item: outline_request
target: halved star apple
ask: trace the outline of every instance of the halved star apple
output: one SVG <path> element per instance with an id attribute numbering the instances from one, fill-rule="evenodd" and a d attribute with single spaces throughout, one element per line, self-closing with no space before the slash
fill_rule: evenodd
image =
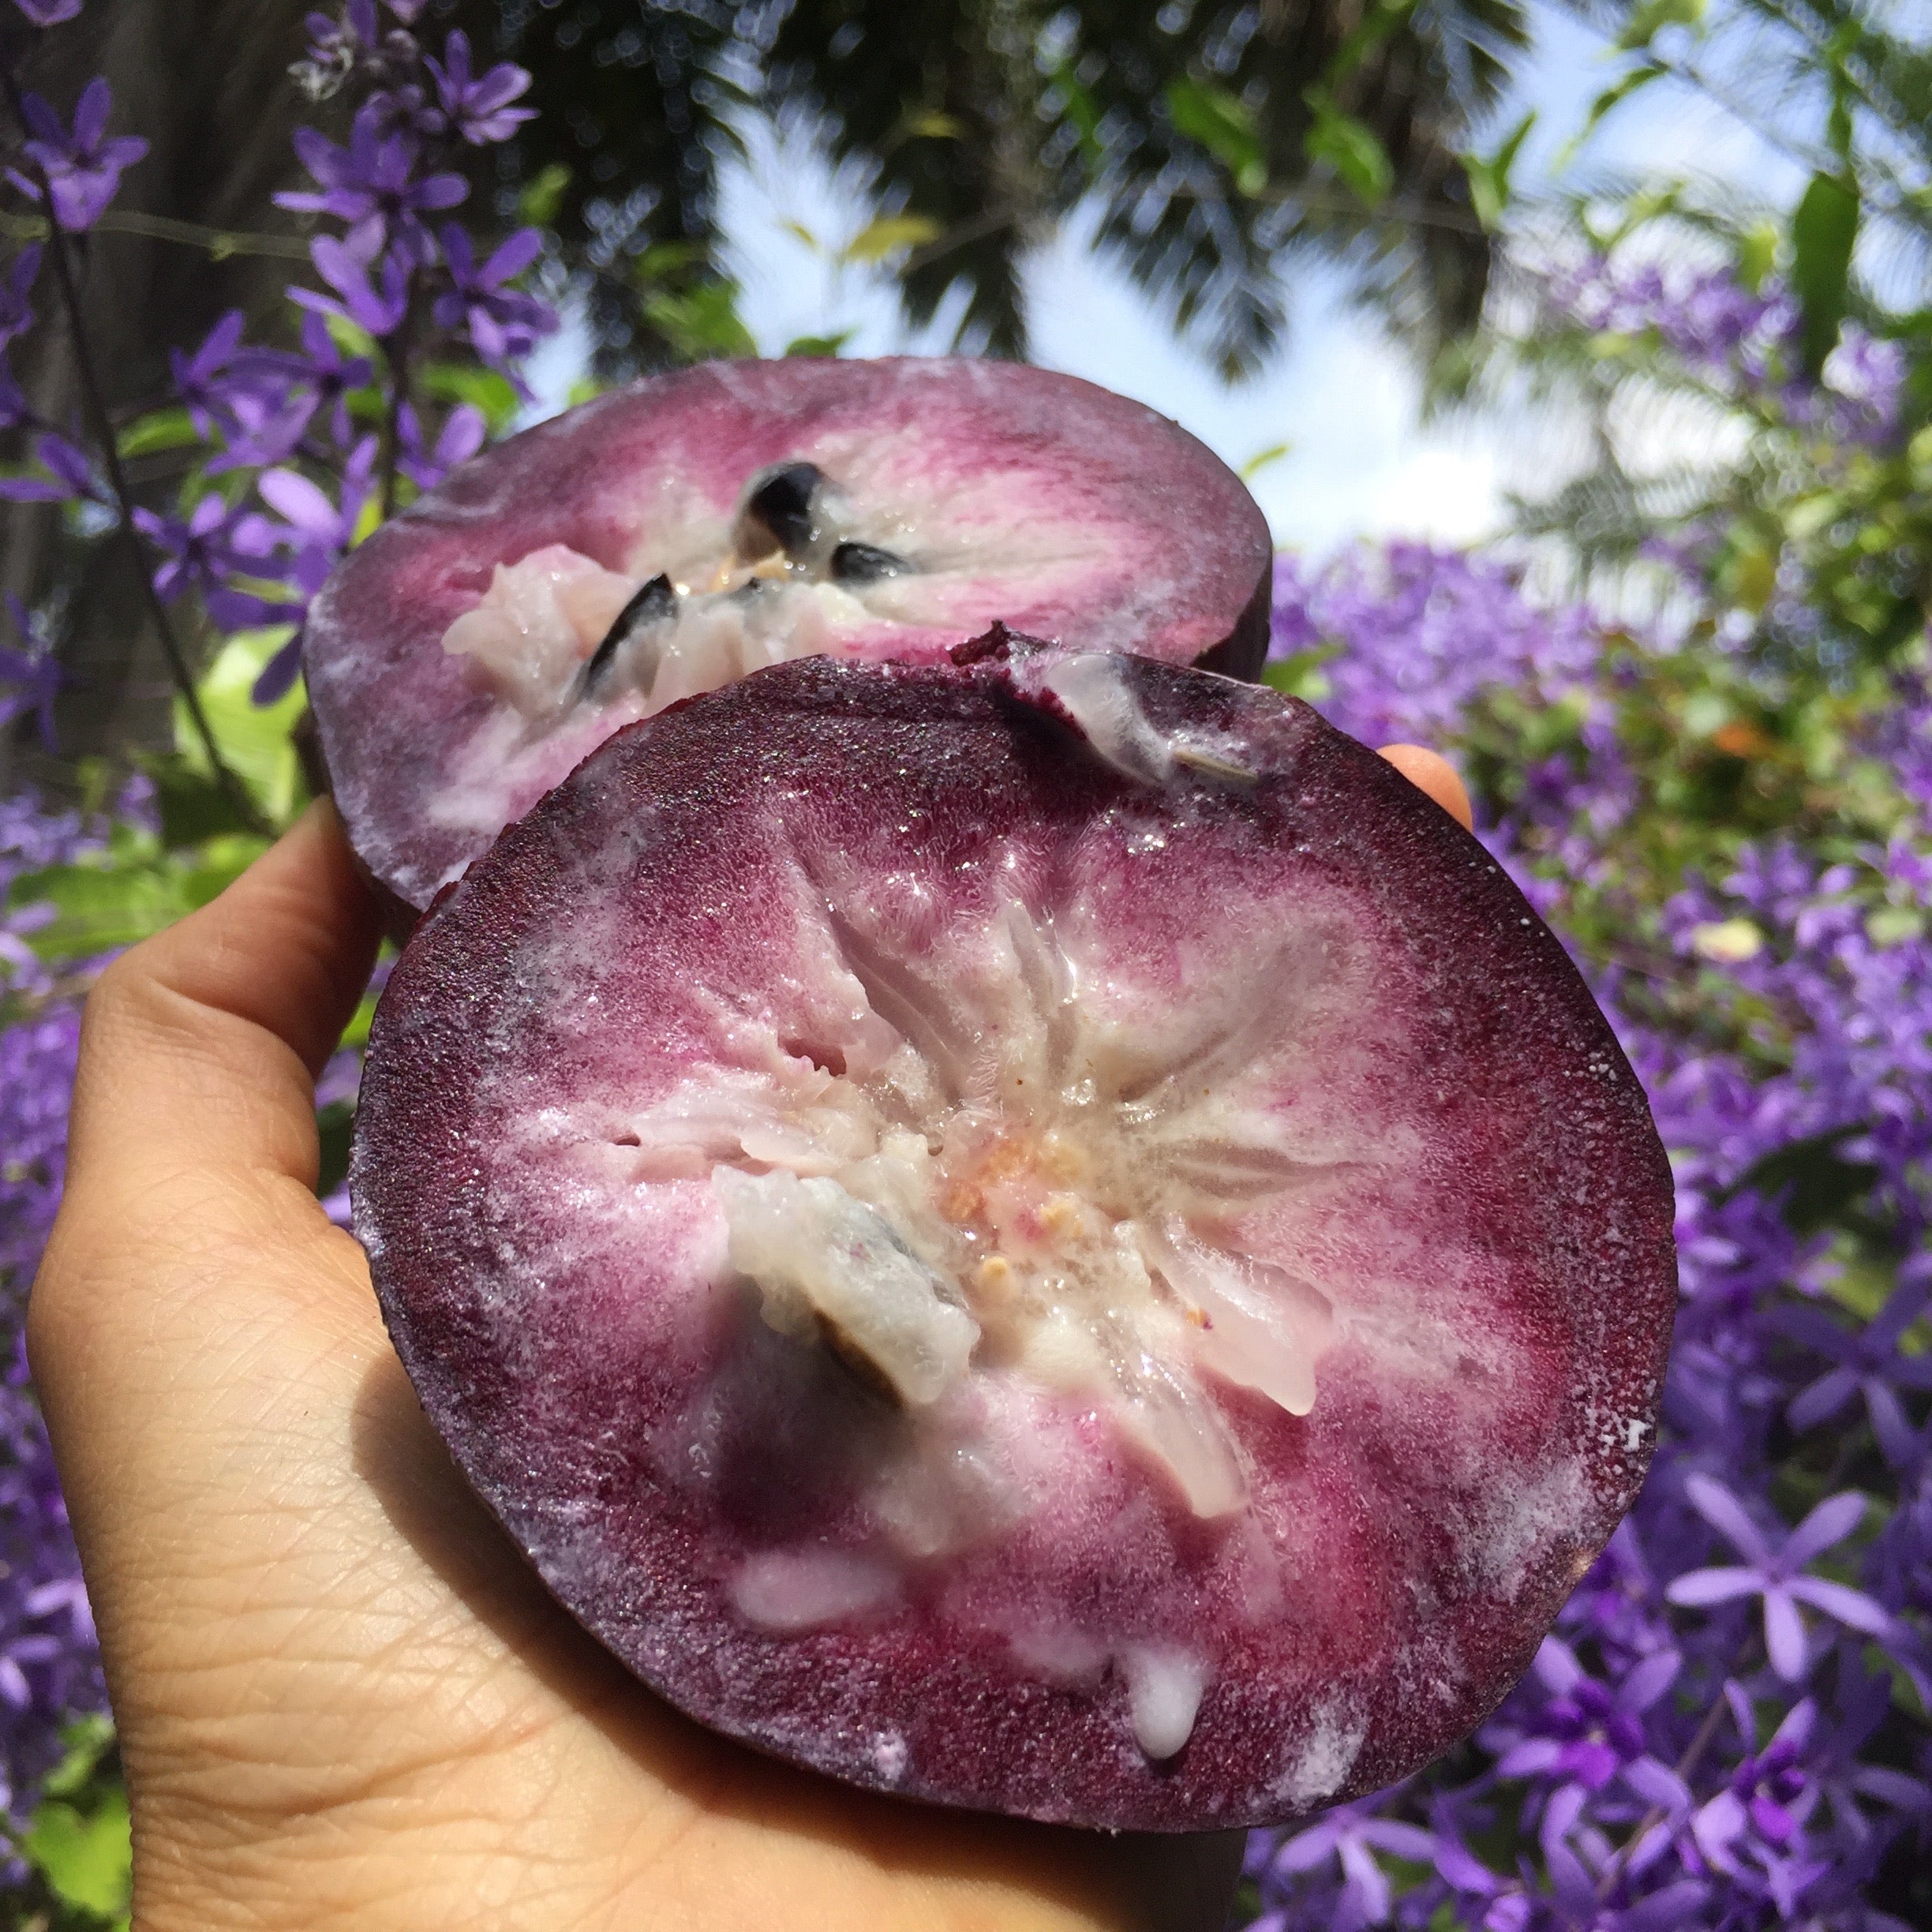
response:
<path id="1" fill-rule="evenodd" d="M 997 620 L 1080 649 L 1121 649 L 1252 676 L 1266 650 L 1272 557 L 1266 522 L 1239 479 L 1199 443 L 1154 411 L 1074 378 L 1017 365 L 962 360 L 796 360 L 714 364 L 633 385 L 519 436 L 471 462 L 351 553 L 316 600 L 308 623 L 304 662 L 323 761 L 354 846 L 380 884 L 416 909 L 615 728 L 769 664 L 811 653 L 934 662 Z"/>
<path id="2" fill-rule="evenodd" d="M 805 660 L 766 671 L 618 733 L 440 898 L 402 953 L 377 1015 L 354 1145 L 356 1220 L 402 1361 L 462 1469 L 565 1606 L 646 1683 L 709 1726 L 859 1785 L 1090 1826 L 1187 1829 L 1279 1821 L 1406 1774 L 1465 1735 L 1502 1696 L 1634 1494 L 1647 1465 L 1675 1296 L 1670 1178 L 1638 1084 L 1563 951 L 1483 848 L 1387 765 L 1294 701 L 1222 677 L 1123 655 L 969 653 L 964 669 Z"/>

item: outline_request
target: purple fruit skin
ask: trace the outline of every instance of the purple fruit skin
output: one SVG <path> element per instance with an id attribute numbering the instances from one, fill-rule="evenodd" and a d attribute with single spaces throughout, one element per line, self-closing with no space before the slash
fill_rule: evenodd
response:
<path id="1" fill-rule="evenodd" d="M 1346 882 L 1402 945 L 1447 1080 L 1428 1103 L 1447 1145 L 1466 1150 L 1468 1189 L 1443 1205 L 1444 1234 L 1473 1232 L 1504 1259 L 1508 1290 L 1494 1318 L 1537 1365 L 1535 1401 L 1494 1421 L 1500 1455 L 1537 1434 L 1588 1469 L 1588 1496 L 1507 1591 L 1470 1586 L 1443 1525 L 1453 1500 L 1432 1490 L 1441 1417 L 1399 1401 L 1350 1363 L 1325 1357 L 1313 1413 L 1298 1420 L 1237 1390 L 1222 1398 L 1271 1481 L 1300 1485 L 1331 1557 L 1276 1621 L 1238 1632 L 1178 1756 L 1151 1764 L 1122 1739 L 1120 1693 L 1054 1687 L 1018 1671 L 999 1642 L 962 1646 L 908 1609 L 882 1623 L 773 1637 L 736 1619 L 705 1553 L 720 1531 L 661 1481 L 643 1446 L 697 1365 L 631 1359 L 623 1346 L 631 1279 L 575 1295 L 568 1317 L 498 1320 L 478 1289 L 520 1233 L 492 1191 L 475 1138 L 479 1084 L 516 1050 L 571 1077 L 565 1036 L 545 1045 L 542 998 L 519 983 L 532 942 L 574 916 L 580 864 L 627 837 L 635 860 L 623 930 L 652 954 L 628 1010 L 648 1017 L 681 977 L 754 985 L 769 967 L 751 819 L 774 784 L 803 800 L 784 837 L 889 863 L 893 820 L 916 798 L 937 864 L 969 858 L 998 832 L 1048 847 L 1146 795 L 1074 745 L 994 661 L 959 672 L 803 661 L 762 672 L 621 732 L 437 900 L 396 966 L 376 1020 L 351 1166 L 357 1220 L 391 1332 L 426 1410 L 481 1496 L 573 1615 L 649 1684 L 694 1717 L 756 1747 L 854 1783 L 930 1801 L 1103 1828 L 1178 1830 L 1271 1823 L 1407 1776 L 1469 1733 L 1526 1668 L 1548 1624 L 1634 1498 L 1647 1467 L 1676 1294 L 1670 1174 L 1639 1086 L 1563 949 L 1481 848 L 1385 763 L 1294 701 L 1219 678 L 1136 661 L 1130 674 L 1151 717 L 1215 725 L 1244 743 L 1262 775 L 1253 787 L 1194 788 L 1194 840 L 1130 913 L 1156 935 L 1200 916 L 1231 870 L 1258 867 Z M 1312 1739 L 1342 1693 L 1366 1723 L 1342 1781 L 1305 1802 L 1282 1795 L 1281 1765 Z M 792 1503 L 783 1457 L 752 1445 L 726 1534 L 769 1537 Z M 1200 1618 L 1221 1619 L 1207 1528 L 1174 1505 L 1146 1555 L 1188 1572 Z M 1616 1413 L 1648 1421 L 1640 1447 L 1607 1440 L 1574 1391 L 1582 1376 Z M 881 1766 L 881 1726 L 904 1739 L 904 1765 Z M 1117 1574 L 1132 1574 L 1132 1552 L 1106 1551 Z"/>
<path id="2" fill-rule="evenodd" d="M 1119 524 L 1136 553 L 1106 591 L 1066 603 L 978 612 L 975 627 L 997 619 L 1077 648 L 1126 648 L 1241 676 L 1256 676 L 1267 646 L 1273 548 L 1264 518 L 1237 476 L 1168 417 L 1078 379 L 1020 365 L 916 358 L 792 360 L 711 364 L 635 384 L 524 432 L 475 459 L 350 553 L 311 606 L 303 661 L 320 745 L 352 845 L 376 882 L 418 910 L 444 880 L 489 842 L 473 830 L 427 823 L 420 809 L 455 744 L 474 728 L 492 702 L 440 648 L 444 633 L 489 587 L 494 567 L 555 543 L 620 569 L 649 515 L 626 481 L 650 464 L 671 462 L 680 480 L 727 513 L 755 470 L 790 456 L 814 432 L 933 425 L 935 465 L 968 474 L 975 436 L 1043 464 L 1057 509 Z M 568 767 L 568 760 L 516 805 L 525 810 Z M 1150 581 L 1160 586 L 1155 609 L 1136 608 Z"/>

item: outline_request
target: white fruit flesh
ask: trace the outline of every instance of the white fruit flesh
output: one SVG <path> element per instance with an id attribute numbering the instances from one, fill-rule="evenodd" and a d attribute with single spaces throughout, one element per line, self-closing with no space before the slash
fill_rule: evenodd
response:
<path id="1" fill-rule="evenodd" d="M 760 1065 L 698 1069 L 616 1134 L 646 1189 L 703 1180 L 723 1221 L 727 1270 L 754 1286 L 764 1324 L 809 1350 L 822 1350 L 910 1417 L 915 1448 L 886 1458 L 867 1507 L 893 1559 L 920 1562 L 975 1541 L 1031 1505 L 1013 1453 L 1032 1414 L 1065 1402 L 1099 1416 L 1202 1520 L 1240 1511 L 1249 1493 L 1243 1452 L 1208 1391 L 1214 1380 L 1257 1391 L 1292 1416 L 1309 1413 L 1335 1323 L 1327 1297 L 1283 1263 L 1279 1227 L 1297 1194 L 1317 1195 L 1375 1151 L 1368 1136 L 1306 1145 L 1267 1103 L 1293 1047 L 1297 989 L 1323 977 L 1321 942 L 1275 943 L 1270 1009 L 1255 1011 L 1246 974 L 1150 1035 L 1114 1016 L 1105 965 L 1076 916 L 1069 930 L 1015 901 L 949 949 L 958 965 L 940 982 L 829 915 L 847 1010 L 809 1044 L 777 1042 Z M 898 1596 L 879 1553 L 762 1552 L 732 1582 L 739 1612 L 762 1628 L 792 1629 L 860 1616 Z M 1076 1669 L 1113 1657 L 1129 1686 L 1135 1737 L 1154 1759 L 1180 1749 L 1211 1672 L 1201 1657 L 1123 1646 L 1103 1630 L 1018 1634 Z"/>
<path id="2" fill-rule="evenodd" d="M 671 492 L 648 522 L 648 534 L 614 571 L 560 544 L 498 564 L 482 598 L 447 626 L 442 647 L 495 702 L 457 757 L 449 793 L 436 803 L 439 822 L 498 825 L 528 766 L 555 763 L 553 743 L 589 748 L 618 726 L 780 662 L 809 656 L 929 656 L 1009 612 L 1075 596 L 1088 581 L 1120 566 L 1090 522 L 1014 514 L 995 477 L 935 495 L 921 477 L 894 474 L 893 449 L 866 451 L 878 480 L 863 489 L 829 481 L 819 500 L 821 536 L 808 549 L 791 556 L 748 537 L 743 518 Z M 582 672 L 632 595 L 661 575 L 677 600 L 670 616 L 640 627 L 591 693 L 582 690 Z M 893 575 L 834 580 L 832 553 L 848 540 L 889 552 L 908 567 Z"/>

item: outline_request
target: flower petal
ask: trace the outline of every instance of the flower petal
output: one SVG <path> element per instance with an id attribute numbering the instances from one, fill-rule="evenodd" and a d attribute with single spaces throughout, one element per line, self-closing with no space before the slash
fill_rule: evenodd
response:
<path id="1" fill-rule="evenodd" d="M 1803 1621 L 1792 1599 L 1784 1589 L 1775 1586 L 1765 1589 L 1763 1598 L 1763 1626 L 1767 1652 L 1773 1671 L 1787 1682 L 1799 1683 L 1805 1674 L 1807 1647 Z"/>
<path id="2" fill-rule="evenodd" d="M 1671 1603 L 1691 1607 L 1704 1607 L 1758 1593 L 1764 1582 L 1758 1571 L 1736 1567 L 1720 1567 L 1690 1572 L 1672 1581 L 1664 1593 Z"/>
<path id="3" fill-rule="evenodd" d="M 1752 1563 L 1762 1564 L 1769 1560 L 1770 1549 L 1763 1533 L 1728 1488 L 1711 1477 L 1698 1473 L 1687 1477 L 1685 1486 L 1687 1497 L 1694 1508 Z"/>
<path id="4" fill-rule="evenodd" d="M 1844 1492 L 1819 1503 L 1792 1533 L 1781 1553 L 1782 1562 L 1789 1571 L 1803 1568 L 1817 1555 L 1842 1541 L 1859 1526 L 1866 1511 L 1866 1499 L 1858 1492 Z"/>

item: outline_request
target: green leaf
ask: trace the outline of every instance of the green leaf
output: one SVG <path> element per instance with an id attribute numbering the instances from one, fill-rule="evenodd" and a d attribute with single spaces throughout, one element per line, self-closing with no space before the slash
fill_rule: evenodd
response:
<path id="1" fill-rule="evenodd" d="M 1103 114 L 1090 89 L 1081 82 L 1071 64 L 1063 62 L 1051 74 L 1052 84 L 1063 99 L 1065 117 L 1076 131 L 1079 152 L 1090 170 L 1098 168 L 1104 159 L 1104 148 L 1099 132 Z"/>
<path id="2" fill-rule="evenodd" d="M 1462 157 L 1470 189 L 1473 208 L 1485 230 L 1492 232 L 1500 228 L 1511 197 L 1511 176 L 1519 152 L 1537 118 L 1533 109 L 1525 114 L 1492 156 L 1485 158 L 1472 154 Z"/>
<path id="3" fill-rule="evenodd" d="M 1873 945 L 1882 949 L 1923 937 L 1926 927 L 1926 915 L 1922 909 L 1913 907 L 1888 904 L 1875 909 L 1866 919 L 1866 932 Z"/>
<path id="4" fill-rule="evenodd" d="M 168 870 L 152 868 L 122 870 L 97 865 L 46 868 L 17 877 L 7 895 L 9 909 L 44 906 L 51 909 L 52 918 L 28 933 L 28 942 L 39 957 L 52 964 L 77 960 L 133 944 L 160 930 L 190 910 L 178 877 Z"/>
<path id="5" fill-rule="evenodd" d="M 1290 454 L 1294 446 L 1292 441 L 1282 441 L 1266 447 L 1250 456 L 1241 465 L 1239 473 L 1244 481 L 1250 481 L 1267 468 Z"/>
<path id="6" fill-rule="evenodd" d="M 1316 646 L 1267 663 L 1262 668 L 1261 681 L 1274 689 L 1308 702 L 1317 702 L 1329 695 L 1331 686 L 1321 668 L 1341 653 L 1342 646 L 1334 643 Z"/>
<path id="7" fill-rule="evenodd" d="M 1418 0 L 1376 0 L 1337 51 L 1323 77 L 1324 84 L 1331 88 L 1339 85 L 1382 45 L 1398 24 L 1413 11 Z"/>
<path id="8" fill-rule="evenodd" d="M 315 1192 L 318 1197 L 325 1199 L 343 1185 L 347 1177 L 353 1135 L 354 1106 L 344 1102 L 322 1110 L 317 1114 L 319 1159 Z"/>
<path id="9" fill-rule="evenodd" d="M 1855 182 L 1822 171 L 1813 177 L 1792 217 L 1792 285 L 1803 309 L 1803 355 L 1806 372 L 1815 378 L 1835 344 L 1847 310 L 1851 266 L 1859 222 L 1859 197 Z"/>
<path id="10" fill-rule="evenodd" d="M 1566 168 L 1605 118 L 1625 101 L 1664 77 L 1667 70 L 1658 64 L 1646 62 L 1628 71 L 1595 97 L 1582 126 L 1559 152 L 1552 171 L 1559 173 Z"/>
<path id="11" fill-rule="evenodd" d="M 694 361 L 715 357 L 756 357 L 758 345 L 737 312 L 738 285 L 728 280 L 702 283 L 683 293 L 665 291 L 647 296 L 642 306 L 646 318 L 680 358 Z"/>
<path id="12" fill-rule="evenodd" d="M 1739 282 L 1751 294 L 1758 295 L 1775 265 L 1780 237 L 1777 227 L 1769 222 L 1758 222 L 1744 230 L 1737 241 L 1737 271 Z"/>
<path id="13" fill-rule="evenodd" d="M 1645 0 L 1634 11 L 1615 44 L 1626 52 L 1647 48 L 1657 33 L 1668 26 L 1681 25 L 1694 30 L 1702 27 L 1705 15 L 1705 0 Z"/>
<path id="14" fill-rule="evenodd" d="M 115 1732 L 111 1720 L 103 1715 L 90 1714 L 69 1720 L 60 1733 L 65 1749 L 61 1763 L 42 1781 L 41 1790 L 47 1797 L 70 1798 L 84 1788 L 115 1742 Z"/>
<path id="15" fill-rule="evenodd" d="M 175 852 L 199 845 L 212 837 L 247 831 L 249 826 L 237 803 L 210 776 L 204 767 L 191 767 L 177 754 L 138 757 L 137 762 L 153 782 L 160 824 L 161 844 L 164 850 Z"/>
<path id="16" fill-rule="evenodd" d="M 36 1813 L 24 1845 L 28 1858 L 62 1903 L 106 1919 L 116 1919 L 128 1911 L 131 1891 L 131 1844 L 128 1807 L 124 1792 L 111 1789 L 91 1813 L 84 1814 L 62 1799 L 50 1799 Z"/>
<path id="17" fill-rule="evenodd" d="M 685 278 L 686 271 L 699 267 L 707 257 L 705 245 L 694 242 L 665 242 L 653 244 L 642 250 L 634 260 L 631 271 L 633 281 L 641 287 Z"/>
<path id="18" fill-rule="evenodd" d="M 809 335 L 796 338 L 786 346 L 783 354 L 787 357 L 837 358 L 856 332 L 849 328 L 829 335 Z"/>
<path id="19" fill-rule="evenodd" d="M 1185 75 L 1170 82 L 1164 95 L 1169 117 L 1176 132 L 1203 148 L 1226 169 L 1239 193 L 1250 196 L 1258 194 L 1267 182 L 1265 152 L 1252 114 L 1245 103 L 1228 91 Z"/>
<path id="20" fill-rule="evenodd" d="M 900 126 L 901 138 L 952 140 L 964 139 L 967 131 L 964 123 L 954 116 L 936 109 L 908 113 Z"/>
<path id="21" fill-rule="evenodd" d="M 252 697 L 255 683 L 270 660 L 292 635 L 291 627 L 283 626 L 238 633 L 229 639 L 197 685 L 197 695 L 225 763 L 242 780 L 269 818 L 277 824 L 288 822 L 307 796 L 305 782 L 290 736 L 306 703 L 300 682 L 271 706 L 257 707 Z M 175 706 L 177 751 L 192 770 L 208 775 L 205 758 L 179 700 Z"/>
<path id="22" fill-rule="evenodd" d="M 522 188 L 517 201 L 519 221 L 529 226 L 547 228 L 555 225 L 573 178 L 571 168 L 559 161 L 546 166 Z"/>
<path id="23" fill-rule="evenodd" d="M 501 435 L 513 423 L 522 405 L 509 380 L 499 373 L 474 364 L 440 362 L 427 365 L 418 372 L 418 380 L 425 395 L 444 403 L 466 403 L 481 411 L 492 436 Z"/>
<path id="24" fill-rule="evenodd" d="M 197 444 L 201 439 L 185 406 L 174 406 L 150 411 L 135 419 L 119 432 L 116 439 L 118 451 L 125 461 Z"/>
<path id="25" fill-rule="evenodd" d="M 323 318 L 324 324 L 335 345 L 346 358 L 373 358 L 378 352 L 375 339 L 364 328 L 345 316 L 327 313 Z"/>
<path id="26" fill-rule="evenodd" d="M 1787 1144 L 1756 1162 L 1728 1193 L 1754 1191 L 1770 1198 L 1784 1195 L 1784 1216 L 1794 1232 L 1807 1237 L 1837 1222 L 1868 1194 L 1880 1174 L 1876 1166 L 1845 1159 L 1837 1151 L 1843 1143 L 1865 1129 L 1854 1124 Z"/>
<path id="27" fill-rule="evenodd" d="M 1365 207 L 1372 210 L 1384 201 L 1394 184 L 1394 167 L 1378 137 L 1365 123 L 1339 109 L 1321 88 L 1310 88 L 1306 97 L 1316 118 L 1304 140 L 1305 151 L 1311 163 L 1327 166 Z"/>
<path id="28" fill-rule="evenodd" d="M 930 217 L 915 214 L 902 214 L 877 217 L 850 240 L 841 252 L 840 260 L 848 263 L 877 263 L 897 251 L 921 247 L 937 240 L 944 232 L 943 224 Z"/>

